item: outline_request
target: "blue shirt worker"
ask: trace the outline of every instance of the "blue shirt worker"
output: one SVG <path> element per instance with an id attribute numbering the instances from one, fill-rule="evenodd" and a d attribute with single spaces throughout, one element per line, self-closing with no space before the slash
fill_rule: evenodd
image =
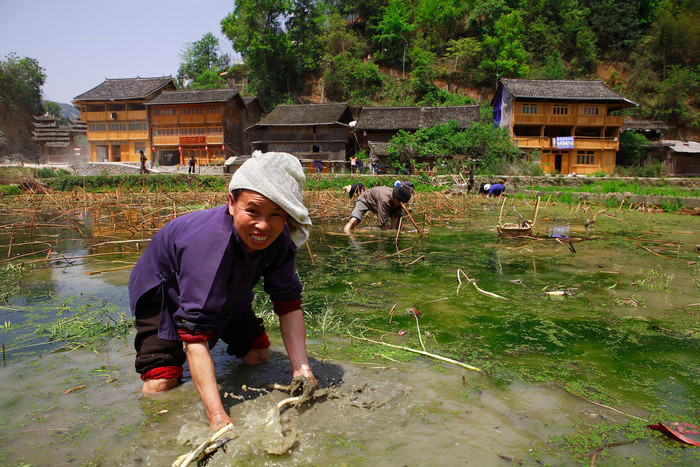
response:
<path id="1" fill-rule="evenodd" d="M 244 364 L 253 365 L 267 362 L 270 343 L 260 318 L 252 310 L 253 288 L 261 278 L 279 317 L 282 339 L 291 364 L 294 381 L 316 389 L 317 384 L 310 367 L 306 350 L 304 317 L 301 308 L 302 286 L 295 271 L 296 248 L 307 241 L 311 224 L 302 194 L 305 177 L 299 160 L 289 153 L 262 153 L 257 151 L 234 174 L 229 185 L 228 204 L 184 215 L 169 222 L 156 234 L 133 269 L 129 279 L 130 306 L 135 318 L 136 371 L 142 376 L 144 393 L 158 393 L 175 387 L 183 376 L 183 363 L 187 361 L 192 380 L 202 401 L 212 430 L 218 430 L 231 422 L 219 394 L 211 351 L 219 339 L 228 345 L 227 353 L 241 358 Z"/>
<path id="2" fill-rule="evenodd" d="M 484 187 L 487 193 L 487 197 L 496 196 L 500 196 L 503 192 L 505 190 L 505 186 L 504 185 L 499 183 L 494 183 L 496 184 L 486 184 Z"/>

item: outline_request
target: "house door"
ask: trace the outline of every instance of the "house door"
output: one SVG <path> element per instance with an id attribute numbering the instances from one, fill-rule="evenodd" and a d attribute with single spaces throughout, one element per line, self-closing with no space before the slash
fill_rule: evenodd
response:
<path id="1" fill-rule="evenodd" d="M 96 147 L 97 160 L 96 158 L 97 163 L 98 162 L 107 162 L 108 160 L 108 146 L 100 145 Z"/>
<path id="2" fill-rule="evenodd" d="M 558 153 L 560 154 L 555 154 L 555 162 L 554 166 L 555 170 L 557 173 L 561 173 L 562 165 L 562 154 Z"/>
<path id="3" fill-rule="evenodd" d="M 111 162 L 121 162 L 121 146 L 117 145 L 113 146 L 111 146 L 112 158 Z"/>

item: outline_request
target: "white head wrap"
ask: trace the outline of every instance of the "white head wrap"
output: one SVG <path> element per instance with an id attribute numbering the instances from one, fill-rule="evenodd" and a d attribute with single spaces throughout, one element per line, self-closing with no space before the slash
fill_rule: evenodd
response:
<path id="1" fill-rule="evenodd" d="M 291 238 L 298 247 L 304 244 L 309 236 L 309 231 L 312 224 L 306 208 L 303 203 L 303 187 L 306 179 L 300 161 L 293 155 L 286 153 L 267 152 L 255 151 L 250 159 L 244 162 L 233 175 L 228 190 L 245 189 L 254 191 L 261 194 L 275 203 L 291 216 L 288 222 Z"/>
<path id="2" fill-rule="evenodd" d="M 490 184 L 485 184 L 484 186 L 484 190 L 489 190 L 491 186 Z"/>

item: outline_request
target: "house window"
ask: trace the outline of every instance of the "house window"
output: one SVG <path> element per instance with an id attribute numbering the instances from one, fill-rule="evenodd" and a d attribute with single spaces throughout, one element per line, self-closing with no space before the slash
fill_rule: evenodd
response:
<path id="1" fill-rule="evenodd" d="M 599 114 L 599 110 L 598 107 L 592 106 L 588 106 L 584 107 L 584 115 L 594 116 Z"/>
<path id="2" fill-rule="evenodd" d="M 320 151 L 320 146 L 318 145 L 313 145 L 312 150 L 313 153 L 319 153 Z"/>
<path id="3" fill-rule="evenodd" d="M 128 127 L 130 132 L 131 131 L 145 131 L 146 129 L 146 122 L 144 121 L 135 121 L 133 122 L 129 122 Z"/>
<path id="4" fill-rule="evenodd" d="M 139 151 L 144 151 L 145 153 L 145 143 L 143 142 L 138 142 L 134 143 L 134 151 L 135 153 L 139 153 Z"/>
<path id="5" fill-rule="evenodd" d="M 522 109 L 522 114 L 530 114 L 532 115 L 537 114 L 537 104 L 523 104 Z"/>
<path id="6" fill-rule="evenodd" d="M 582 165 L 593 165 L 594 163 L 594 152 L 592 151 L 578 151 L 577 154 L 577 164 Z"/>
<path id="7" fill-rule="evenodd" d="M 553 108 L 553 114 L 556 115 L 567 115 L 568 113 L 568 105 L 563 105 L 559 104 L 561 105 L 554 105 Z"/>

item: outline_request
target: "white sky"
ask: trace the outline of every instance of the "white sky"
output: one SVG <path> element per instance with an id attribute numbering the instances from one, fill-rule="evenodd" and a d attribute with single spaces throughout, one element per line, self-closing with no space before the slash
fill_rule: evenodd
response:
<path id="1" fill-rule="evenodd" d="M 220 21 L 235 8 L 232 0 L 0 0 L 0 59 L 4 60 L 7 54 L 14 52 L 21 57 L 35 58 L 45 70 L 46 81 L 43 87 L 43 97 L 48 100 L 70 103 L 73 98 L 99 85 L 107 78 L 150 77 L 176 75 L 180 61 L 179 55 L 187 43 L 199 40 L 209 31 L 219 38 L 221 52 L 234 56 L 230 41 L 222 35 Z"/>

